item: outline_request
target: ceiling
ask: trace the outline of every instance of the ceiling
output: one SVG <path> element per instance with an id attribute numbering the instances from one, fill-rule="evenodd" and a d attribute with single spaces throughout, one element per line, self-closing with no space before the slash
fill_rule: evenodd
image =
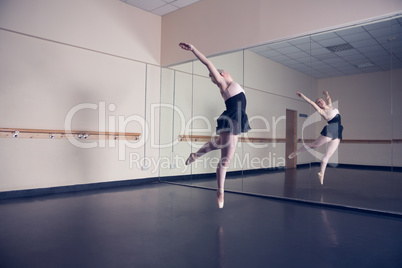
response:
<path id="1" fill-rule="evenodd" d="M 160 16 L 162 16 L 169 13 L 179 9 L 197 2 L 201 0 L 119 0 L 128 4 L 144 10 Z"/>
<path id="2" fill-rule="evenodd" d="M 250 50 L 269 59 L 318 79 L 341 76 L 381 71 L 402 68 L 402 17 L 401 16 L 390 19 L 387 19 L 362 25 L 345 28 L 279 42 L 266 44 L 251 48 Z M 121 1 L 154 14 L 161 16 L 197 2 L 201 0 L 119 0 Z"/>
<path id="3" fill-rule="evenodd" d="M 299 38 L 292 39 L 280 42 L 272 43 L 251 48 L 250 50 L 269 59 L 318 79 L 341 76 L 382 71 L 387 71 L 393 69 L 402 68 L 402 17 L 397 17 L 363 25 L 346 28 Z"/>

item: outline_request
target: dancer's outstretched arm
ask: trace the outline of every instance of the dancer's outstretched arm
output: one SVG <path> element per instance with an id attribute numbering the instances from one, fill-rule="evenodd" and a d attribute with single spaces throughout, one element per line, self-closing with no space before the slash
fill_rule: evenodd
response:
<path id="1" fill-rule="evenodd" d="M 324 91 L 323 94 L 324 94 L 326 98 L 327 104 L 331 109 L 332 107 L 332 101 L 330 96 L 329 95 L 328 91 Z"/>
<path id="2" fill-rule="evenodd" d="M 191 44 L 187 43 L 180 43 L 179 46 L 183 49 L 188 50 L 194 53 L 195 56 L 206 66 L 216 82 L 217 82 L 218 87 L 222 90 L 226 89 L 227 85 L 225 80 L 210 60 L 197 49 Z"/>
<path id="3" fill-rule="evenodd" d="M 296 92 L 297 95 L 302 98 L 311 105 L 313 106 L 313 107 L 320 115 L 325 116 L 325 112 L 314 102 L 312 101 L 304 95 L 302 93 L 298 92 Z"/>

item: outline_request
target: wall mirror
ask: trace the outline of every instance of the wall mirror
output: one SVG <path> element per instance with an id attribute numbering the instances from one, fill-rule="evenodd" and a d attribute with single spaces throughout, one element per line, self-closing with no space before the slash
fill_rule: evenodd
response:
<path id="1" fill-rule="evenodd" d="M 364 23 L 262 45 L 209 58 L 216 66 L 228 71 L 245 90 L 247 98 L 247 112 L 252 130 L 240 136 L 236 151 L 228 169 L 225 190 L 300 200 L 402 214 L 402 172 L 402 109 L 399 103 L 402 99 L 402 17 L 396 16 Z M 215 169 L 221 153 L 214 150 L 187 167 L 184 163 L 191 152 L 195 152 L 206 142 L 214 138 L 217 118 L 226 107 L 216 86 L 210 80 L 206 69 L 198 60 L 163 68 L 161 82 L 161 117 L 160 154 L 164 164 L 160 165 L 160 180 L 201 187 L 216 188 Z M 315 140 L 326 122 L 311 105 L 295 94 L 299 92 L 314 101 L 318 98 L 325 99 L 322 91 L 328 91 L 332 100 L 332 105 L 339 110 L 344 128 L 342 141 L 330 159 L 326 169 L 323 186 L 316 175 L 320 170 L 320 162 L 329 147 L 328 143 L 314 150 L 307 150 L 291 160 L 287 157 L 290 152 Z"/>

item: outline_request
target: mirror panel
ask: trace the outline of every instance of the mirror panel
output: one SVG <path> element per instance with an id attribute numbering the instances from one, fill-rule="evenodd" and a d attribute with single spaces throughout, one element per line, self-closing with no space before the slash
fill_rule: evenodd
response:
<path id="1" fill-rule="evenodd" d="M 394 201 L 392 204 L 392 211 L 396 211 L 400 212 L 402 210 L 401 206 L 402 172 L 402 108 L 400 104 L 402 100 L 402 17 L 398 17 L 391 26 L 392 30 L 392 34 L 391 38 L 388 38 L 389 49 L 387 50 L 391 53 L 392 59 L 392 67 L 391 80 L 392 90 L 391 94 L 392 102 L 391 106 L 392 118 L 392 127 L 393 131 L 392 136 L 392 158 L 393 178 L 392 183 L 390 183 L 393 190 L 392 200 Z"/>
<path id="2" fill-rule="evenodd" d="M 299 113 L 309 115 L 310 108 L 307 104 L 297 99 L 296 91 L 313 93 L 312 80 L 309 74 L 310 69 L 309 65 L 310 61 L 309 51 L 310 47 L 310 37 L 303 37 L 295 39 L 263 45 L 245 50 L 245 62 L 244 66 L 245 86 L 249 104 L 247 111 L 252 129 L 247 136 L 253 139 L 262 139 L 262 142 L 247 142 L 243 143 L 246 162 L 244 185 L 245 192 L 267 195 L 282 196 L 295 198 L 299 195 L 294 191 L 288 191 L 289 188 L 295 187 L 296 180 L 288 177 L 284 181 L 285 169 L 288 161 L 286 153 L 287 111 L 293 113 L 294 119 L 293 130 L 291 140 L 299 136 L 309 139 L 312 131 L 307 127 L 303 133 L 302 128 L 307 117 L 299 117 Z M 302 165 L 309 170 L 311 161 L 311 155 L 303 155 L 297 159 L 297 164 Z M 279 61 L 297 65 L 307 73 L 303 73 L 278 62 Z M 298 53 L 298 57 L 302 58 L 301 62 L 297 62 L 292 58 L 297 56 L 293 54 Z M 303 46 L 306 50 L 305 52 L 299 50 L 295 45 Z M 303 185 L 310 181 L 298 181 Z"/>
<path id="3" fill-rule="evenodd" d="M 372 22 L 262 45 L 209 58 L 217 68 L 227 70 L 245 90 L 247 97 L 247 112 L 252 130 L 246 134 L 242 134 L 228 171 L 225 189 L 255 194 L 296 199 L 398 213 L 402 213 L 400 190 L 402 186 L 401 170 L 402 166 L 402 109 L 399 104 L 402 98 L 402 22 L 400 17 L 393 17 Z M 161 131 L 170 133 L 161 135 L 161 139 L 172 142 L 172 147 L 161 149 L 161 155 L 168 157 L 180 156 L 183 167 L 176 165 L 161 170 L 161 180 L 174 176 L 188 184 L 216 189 L 215 169 L 220 156 L 220 151 L 211 152 L 186 168 L 183 164 L 191 152 L 195 152 L 209 139 L 215 136 L 216 118 L 226 109 L 217 88 L 209 79 L 207 69 L 198 60 L 164 69 L 162 73 L 162 103 L 169 103 L 181 110 L 187 126 L 182 130 L 173 111 L 161 112 Z M 323 186 L 316 175 L 320 170 L 320 162 L 327 150 L 328 144 L 300 154 L 291 162 L 287 157 L 290 151 L 314 141 L 327 123 L 312 106 L 295 94 L 299 91 L 312 100 L 325 97 L 321 92 L 329 91 L 334 108 L 339 109 L 344 127 L 343 140 L 329 160 Z M 180 141 L 181 135 L 189 135 L 189 139 Z"/>
<path id="4" fill-rule="evenodd" d="M 160 176 L 168 180 L 188 181 L 191 174 L 191 169 L 184 165 L 183 155 L 188 155 L 191 150 L 191 146 L 187 143 L 178 141 L 178 136 L 187 133 L 186 126 L 191 117 L 192 107 L 192 64 L 184 64 L 173 68 L 162 68 L 161 77 L 161 99 L 160 116 L 161 120 L 160 151 Z"/>

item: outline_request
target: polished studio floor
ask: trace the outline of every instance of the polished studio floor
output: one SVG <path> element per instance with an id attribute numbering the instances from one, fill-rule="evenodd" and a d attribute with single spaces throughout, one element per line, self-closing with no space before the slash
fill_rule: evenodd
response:
<path id="1" fill-rule="evenodd" d="M 225 209 L 219 210 L 216 205 L 216 192 L 211 190 L 161 183 L 155 183 L 146 185 L 28 198 L 0 201 L 0 267 L 209 267 L 402 267 L 402 218 L 326 207 L 233 193 L 225 193 Z M 293 195 L 301 195 L 303 191 L 298 191 L 299 187 L 294 187 Z M 276 180 L 279 173 L 264 175 Z M 325 190 L 333 189 L 328 179 Z M 261 185 L 254 185 L 255 189 L 261 189 Z M 297 178 L 302 177 L 302 170 Z"/>

